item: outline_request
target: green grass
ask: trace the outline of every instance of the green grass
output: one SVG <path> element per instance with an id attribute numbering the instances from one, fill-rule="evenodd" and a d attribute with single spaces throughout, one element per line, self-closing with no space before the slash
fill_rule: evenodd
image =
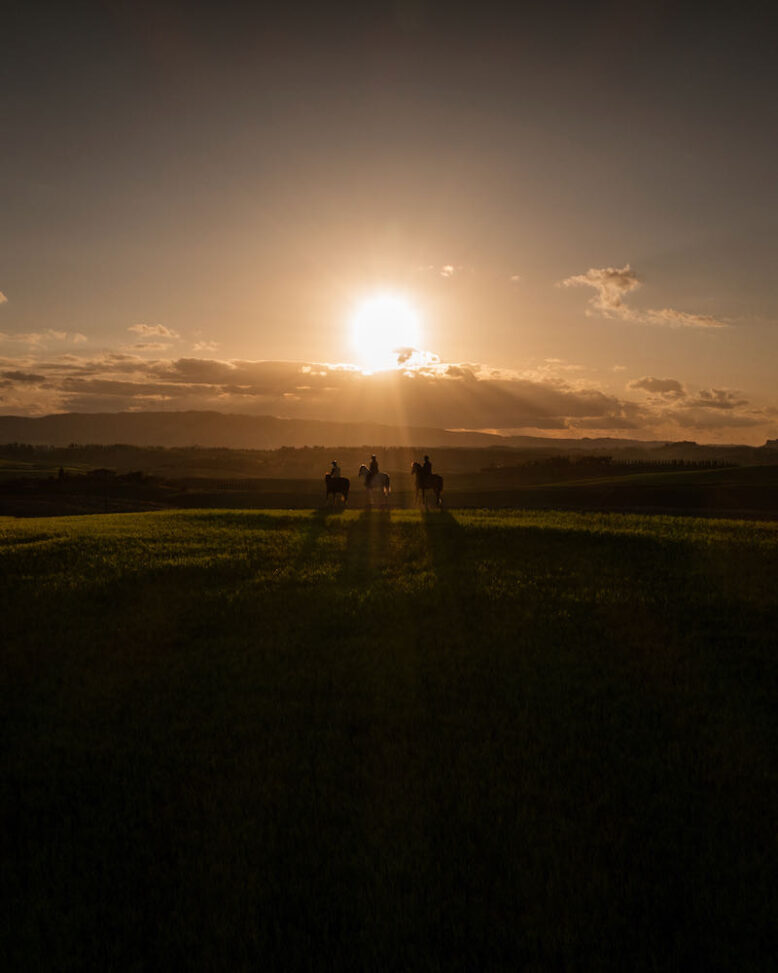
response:
<path id="1" fill-rule="evenodd" d="M 6 969 L 431 969 L 769 969 L 774 958 L 777 773 L 776 688 L 778 524 L 610 514 L 516 511 L 391 512 L 191 511 L 0 521 L 3 735 L 4 891 L 2 943 Z"/>

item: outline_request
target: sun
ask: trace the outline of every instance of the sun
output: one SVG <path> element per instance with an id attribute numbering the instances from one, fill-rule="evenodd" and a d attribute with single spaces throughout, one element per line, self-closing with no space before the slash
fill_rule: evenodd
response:
<path id="1" fill-rule="evenodd" d="M 403 352 L 418 348 L 420 344 L 420 315 L 405 298 L 398 294 L 384 293 L 374 295 L 362 301 L 356 308 L 351 318 L 352 342 L 360 363 L 365 370 L 375 371 L 393 368 L 398 365 L 398 356 Z"/>

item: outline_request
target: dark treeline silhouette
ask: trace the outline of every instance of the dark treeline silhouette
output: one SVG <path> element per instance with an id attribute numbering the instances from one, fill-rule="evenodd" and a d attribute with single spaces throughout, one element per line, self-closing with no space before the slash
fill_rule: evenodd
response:
<path id="1" fill-rule="evenodd" d="M 470 447 L 381 447 L 368 443 L 358 447 L 344 447 L 336 444 L 272 449 L 235 449 L 224 447 L 170 447 L 123 444 L 78 444 L 53 447 L 14 442 L 0 445 L 0 477 L 55 474 L 60 466 L 67 471 L 74 469 L 109 468 L 120 474 L 135 470 L 166 478 L 294 478 L 319 480 L 328 469 L 335 449 L 344 476 L 355 476 L 366 455 L 377 452 L 381 455 L 381 467 L 392 474 L 404 474 L 427 452 L 432 452 L 436 471 L 446 475 L 492 473 L 509 477 L 504 471 L 538 467 L 542 472 L 574 470 L 584 476 L 588 467 L 596 472 L 606 467 L 609 475 L 619 474 L 625 464 L 631 464 L 629 472 L 663 472 L 669 469 L 710 469 L 716 466 L 691 464 L 747 465 L 770 465 L 776 463 L 776 450 L 744 446 L 703 446 L 693 443 L 623 447 L 599 451 L 575 450 L 549 442 L 546 446 L 528 449 L 508 446 Z"/>
<path id="2" fill-rule="evenodd" d="M 409 470 L 428 452 L 436 471 L 445 477 L 446 503 L 451 507 L 516 507 L 582 509 L 624 509 L 719 515 L 771 515 L 778 510 L 776 450 L 741 447 L 707 447 L 685 442 L 655 447 L 572 452 L 566 449 L 458 448 L 303 447 L 268 450 L 186 447 L 177 448 L 74 444 L 53 448 L 15 442 L 0 446 L 0 515 L 32 516 L 174 508 L 317 508 L 325 503 L 324 476 L 336 455 L 343 475 L 356 485 L 360 464 L 372 453 L 379 453 L 381 470 L 391 475 L 391 506 L 415 505 L 415 482 Z M 350 492 L 349 504 L 360 506 L 366 502 L 365 491 Z"/>
<path id="3" fill-rule="evenodd" d="M 659 473 L 724 469 L 740 466 L 740 463 L 721 459 L 689 459 L 677 458 L 639 459 L 633 458 L 615 459 L 610 455 L 586 455 L 580 456 L 560 455 L 527 460 L 517 465 L 494 465 L 481 468 L 485 475 L 525 482 L 542 482 L 600 476 L 634 475 L 644 473 Z"/>
<path id="4" fill-rule="evenodd" d="M 778 465 L 712 466 L 691 469 L 689 465 L 669 462 L 650 469 L 648 476 L 619 475 L 603 463 L 598 473 L 584 464 L 559 464 L 556 473 L 546 464 L 505 471 L 446 474 L 446 503 L 451 507 L 626 510 L 715 516 L 778 517 Z M 120 473 L 107 467 L 79 470 L 62 466 L 32 475 L 0 473 L 0 516 L 43 516 L 179 508 L 224 508 L 241 509 L 290 508 L 307 509 L 323 507 L 326 502 L 323 477 L 288 477 L 204 476 L 160 477 L 136 469 Z M 410 508 L 416 504 L 414 479 L 408 469 L 392 473 L 392 492 L 385 505 Z M 363 489 L 349 495 L 349 505 L 364 506 L 368 500 Z M 638 464 L 623 463 L 619 469 L 626 474 L 642 469 Z"/>

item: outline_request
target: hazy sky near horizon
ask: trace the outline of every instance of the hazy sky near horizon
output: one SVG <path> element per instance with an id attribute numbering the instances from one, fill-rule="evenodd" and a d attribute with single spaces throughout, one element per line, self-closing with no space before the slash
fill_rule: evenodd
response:
<path id="1" fill-rule="evenodd" d="M 406 415 L 409 423 L 536 432 L 759 442 L 778 435 L 778 285 L 776 281 L 778 214 L 778 18 L 758 5 L 594 2 L 590 4 L 382 2 L 280 5 L 109 0 L 85 3 L 19 3 L 3 25 L 0 286 L 0 413 L 189 408 L 360 419 L 364 409 Z M 397 373 L 365 375 L 348 366 L 364 364 L 349 323 L 360 302 L 379 294 L 395 295 L 419 316 L 418 349 Z"/>

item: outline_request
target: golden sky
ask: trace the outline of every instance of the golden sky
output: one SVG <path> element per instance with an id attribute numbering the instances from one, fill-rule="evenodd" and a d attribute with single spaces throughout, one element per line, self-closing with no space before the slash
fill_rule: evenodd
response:
<path id="1" fill-rule="evenodd" d="M 769 41 L 774 22 L 747 4 L 730 13 L 682 4 L 545 4 L 369 3 L 265 8 L 254 4 L 98 3 L 20 5 L 8 24 L 3 68 L 4 150 L 0 162 L 3 226 L 0 271 L 0 414 L 196 408 L 552 434 L 758 442 L 778 436 L 778 296 L 776 282 L 776 62 Z M 385 371 L 395 332 L 399 366 Z"/>

